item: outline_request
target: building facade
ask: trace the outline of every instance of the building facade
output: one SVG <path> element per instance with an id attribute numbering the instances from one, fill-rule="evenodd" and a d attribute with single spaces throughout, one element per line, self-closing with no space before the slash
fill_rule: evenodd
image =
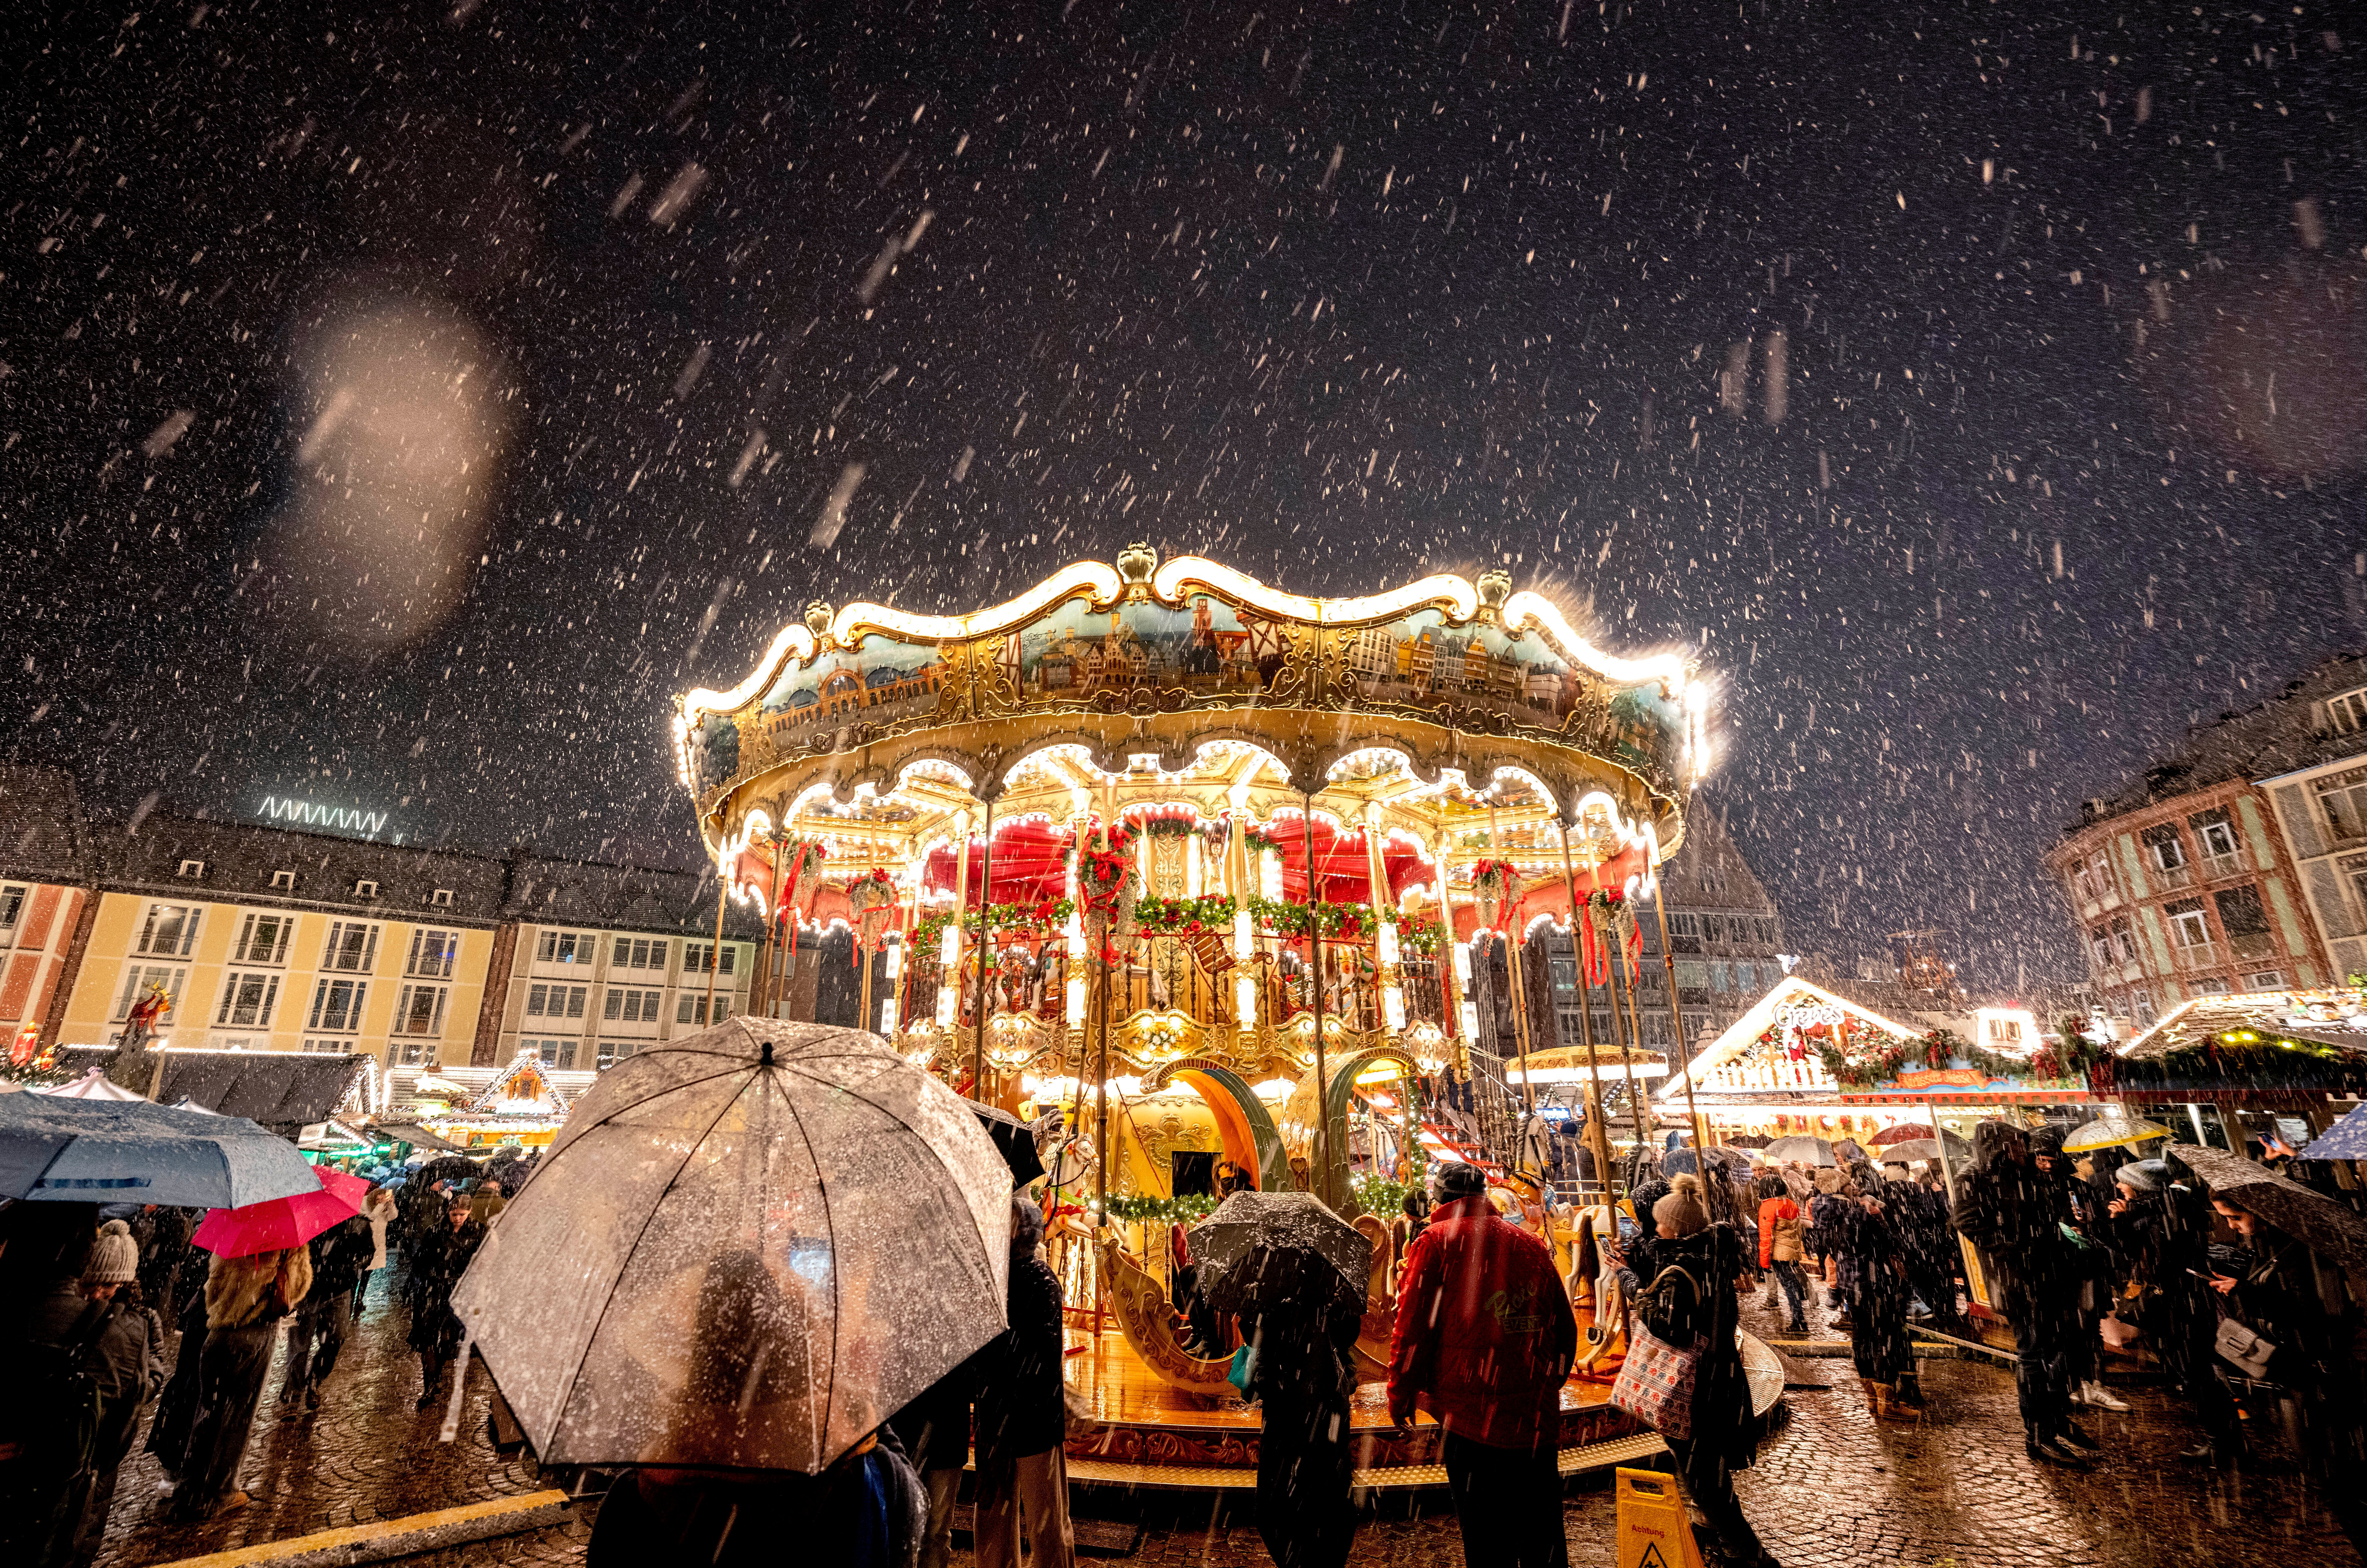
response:
<path id="1" fill-rule="evenodd" d="M 2357 738 L 2332 728 L 2328 702 L 2367 683 L 2361 659 L 2330 660 L 2268 704 L 2194 728 L 2180 750 L 2112 797 L 2087 801 L 2079 821 L 2044 858 L 2081 931 L 2096 987 L 2108 1010 L 2143 1030 L 2169 1008 L 2200 996 L 2321 987 L 2342 979 L 2305 890 L 2307 879 L 2293 845 L 2306 841 L 2329 879 L 2339 874 L 2342 842 L 2367 852 L 2358 838 L 2329 840 L 2318 829 L 2329 803 L 2342 810 L 2339 786 L 2319 801 L 2315 781 L 2339 775 L 2339 759 L 2362 750 Z M 2280 792 L 2290 797 L 2291 818 L 2276 809 Z"/>
<path id="2" fill-rule="evenodd" d="M 2335 982 L 2367 972 L 2367 658 L 2340 661 L 2324 671 L 2323 694 L 2313 698 L 2312 728 L 2325 742 L 2320 761 L 2259 781 L 2296 863 L 2303 895 L 2326 945 Z"/>
<path id="3" fill-rule="evenodd" d="M 530 1048 L 556 1069 L 588 1073 L 655 1041 L 675 1038 L 746 1010 L 762 917 L 736 904 L 723 910 L 720 942 L 712 874 L 549 857 L 395 845 L 158 809 L 96 834 L 84 827 L 72 776 L 51 769 L 9 768 L 0 779 L 0 1003 L 11 1041 L 101 1047 L 120 1042 L 133 1010 L 153 992 L 170 999 L 155 1024 L 164 1048 L 365 1055 L 389 1076 L 500 1067 Z"/>

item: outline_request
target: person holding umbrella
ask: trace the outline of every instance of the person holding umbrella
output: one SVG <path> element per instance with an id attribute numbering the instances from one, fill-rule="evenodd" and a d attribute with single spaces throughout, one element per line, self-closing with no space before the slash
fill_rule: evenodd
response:
<path id="1" fill-rule="evenodd" d="M 2039 1169 L 2027 1134 L 2001 1122 L 1988 1119 L 1975 1128 L 1975 1168 L 1964 1178 L 1955 1213 L 1955 1229 L 1979 1249 L 1989 1276 L 1998 1285 L 2017 1341 L 2016 1383 L 2028 1457 L 2037 1462 L 2070 1469 L 2089 1468 L 2081 1450 L 2095 1451 L 2100 1446 L 2075 1424 L 2071 1416 L 2069 1374 L 2075 1353 L 2081 1270 L 2063 1233 L 2057 1183 Z"/>
<path id="2" fill-rule="evenodd" d="M 1043 1227 L 1040 1210 L 1022 1193 L 1011 1198 L 1010 1264 L 1007 1330 L 981 1354 L 983 1374 L 976 1403 L 978 1483 L 975 1536 L 979 1568 L 1014 1568 L 1020 1563 L 1023 1515 L 1033 1547 L 1034 1568 L 1069 1568 L 1074 1559 L 1063 1446 L 1066 1430 L 1061 1285 L 1039 1254 Z"/>
<path id="3" fill-rule="evenodd" d="M 2106 1207 L 2113 1248 L 2129 1271 L 2135 1314 L 2146 1330 L 2165 1367 L 2180 1386 L 2205 1430 L 2204 1439 L 2180 1457 L 2220 1463 L 2236 1463 L 2243 1450 L 2242 1424 L 2225 1383 L 2218 1378 L 2214 1340 L 2219 1315 L 2209 1282 L 2210 1210 L 2191 1188 L 2172 1181 L 2167 1162 L 2152 1159 L 2123 1165 L 2112 1176 L 2117 1195 Z"/>
<path id="4" fill-rule="evenodd" d="M 1408 1254 L 1399 1281 L 1387 1387 L 1390 1416 L 1399 1427 L 1410 1427 L 1418 1401 L 1428 1404 L 1444 1429 L 1442 1454 L 1470 1568 L 1561 1568 L 1567 1562 L 1558 1468 L 1559 1394 L 1574 1359 L 1578 1328 L 1568 1297 L 1545 1245 L 1493 1213 L 1478 1168 L 1450 1160 L 1430 1169 L 1438 1207 Z"/>
<path id="5" fill-rule="evenodd" d="M 1211 1306 L 1238 1317 L 1243 1336 L 1243 1393 L 1263 1405 L 1256 1515 L 1260 1534 L 1279 1568 L 1341 1568 L 1352 1545 L 1357 1518 L 1351 1497 L 1354 1457 L 1349 1439 L 1349 1411 L 1355 1385 L 1353 1351 L 1372 1270 L 1372 1241 L 1310 1194 L 1246 1192 L 1233 1195 L 1193 1232 Z"/>
<path id="6" fill-rule="evenodd" d="M 267 1371 L 278 1320 L 295 1309 L 309 1294 L 312 1275 L 308 1249 L 300 1244 L 233 1257 L 216 1252 L 210 1266 L 204 1294 L 207 1335 L 198 1370 L 195 1413 L 175 1495 L 174 1515 L 184 1521 L 215 1517 L 246 1506 L 251 1498 L 234 1483 Z M 197 1242 L 207 1245 L 202 1225 Z"/>
<path id="7" fill-rule="evenodd" d="M 442 1224 L 427 1230 L 413 1243 L 408 1291 L 412 1315 L 408 1342 L 422 1359 L 423 1389 L 415 1408 L 425 1412 L 436 1403 L 445 1369 L 457 1358 L 463 1337 L 462 1325 L 451 1307 L 453 1291 L 485 1237 L 485 1227 L 472 1218 L 470 1200 L 457 1191 L 447 1198 Z"/>
<path id="8" fill-rule="evenodd" d="M 358 1213 L 311 1237 L 309 1246 L 314 1279 L 311 1292 L 296 1314 L 278 1401 L 283 1420 L 320 1408 L 319 1390 L 334 1367 L 352 1318 L 352 1298 L 357 1283 L 366 1280 L 373 1249 L 372 1222 Z M 359 1179 L 331 1171 L 323 1179 L 357 1182 Z"/>

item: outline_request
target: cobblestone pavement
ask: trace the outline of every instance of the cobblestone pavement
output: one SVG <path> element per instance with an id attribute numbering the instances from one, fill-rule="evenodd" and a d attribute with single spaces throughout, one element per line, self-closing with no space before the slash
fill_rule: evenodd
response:
<path id="1" fill-rule="evenodd" d="M 2135 1412 L 2082 1416 L 2108 1453 L 2091 1474 L 2034 1467 L 2023 1456 L 2010 1374 L 1986 1360 L 1930 1360 L 1924 1372 L 1931 1414 L 1919 1427 L 1872 1422 L 1847 1358 L 1799 1360 L 1801 1373 L 1832 1386 L 1788 1393 L 1791 1418 L 1737 1485 L 1746 1508 L 1784 1562 L 1823 1568 L 2166 1568 L 2176 1565 L 2349 1565 L 2359 1561 L 2310 1488 L 2293 1473 L 2212 1473 L 2169 1458 L 2194 1438 L 2181 1407 L 2161 1389 L 2124 1390 Z M 245 1512 L 212 1525 L 176 1527 L 161 1521 L 161 1475 L 144 1452 L 127 1465 L 100 1562 L 126 1568 L 539 1488 L 532 1465 L 500 1461 L 484 1443 L 485 1374 L 475 1371 L 459 1441 L 436 1442 L 439 1412 L 414 1413 L 420 1376 L 383 1275 L 313 1417 L 276 1421 L 277 1359 L 242 1474 L 257 1501 Z M 1256 1568 L 1269 1562 L 1242 1494 L 1218 1504 L 1201 1495 L 1080 1492 L 1079 1513 L 1147 1526 L 1131 1562 L 1174 1568 Z M 1390 1495 L 1360 1531 L 1352 1562 L 1359 1568 L 1457 1568 L 1463 1557 L 1443 1493 Z M 589 1528 L 581 1522 L 409 1559 L 423 1568 L 487 1568 L 580 1561 Z M 1614 1513 L 1605 1476 L 1574 1482 L 1564 1509 L 1574 1564 L 1612 1564 Z M 1751 1303 L 1745 1325 L 1769 1335 L 1776 1324 Z"/>

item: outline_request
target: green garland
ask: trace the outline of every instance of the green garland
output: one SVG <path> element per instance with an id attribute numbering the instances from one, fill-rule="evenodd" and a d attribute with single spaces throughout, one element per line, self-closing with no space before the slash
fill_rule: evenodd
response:
<path id="1" fill-rule="evenodd" d="M 1862 1024 L 1839 1043 L 1829 1038 L 1814 1038 L 1813 1047 L 1829 1073 L 1843 1087 L 1860 1089 L 1896 1079 L 1903 1069 L 1943 1068 L 1952 1060 L 1962 1060 L 1991 1080 L 2054 1080 L 2081 1077 L 2107 1054 L 2079 1034 L 2076 1021 L 2067 1019 L 2059 1028 L 2058 1042 L 2025 1058 L 1997 1054 L 1949 1030 L 1938 1029 L 1908 1040 L 1884 1035 Z M 1870 1050 L 1862 1043 L 1875 1040 Z M 1848 1054 L 1854 1045 L 1861 1054 Z"/>
<path id="2" fill-rule="evenodd" d="M 1161 933 L 1195 932 L 1204 930 L 1229 930 L 1236 911 L 1236 902 L 1230 896 L 1209 895 L 1195 898 L 1138 897 L 1134 906 L 1137 923 L 1144 931 Z"/>
<path id="3" fill-rule="evenodd" d="M 1191 1224 L 1204 1218 L 1217 1207 L 1219 1200 L 1209 1194 L 1197 1194 L 1164 1198 L 1144 1195 L 1110 1195 L 1105 1202 L 1108 1216 L 1127 1223 L 1151 1222 Z"/>

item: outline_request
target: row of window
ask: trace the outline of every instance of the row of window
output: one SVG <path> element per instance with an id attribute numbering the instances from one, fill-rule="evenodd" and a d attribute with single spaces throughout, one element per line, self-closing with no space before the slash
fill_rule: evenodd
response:
<path id="1" fill-rule="evenodd" d="M 1670 911 L 1667 918 L 1670 938 L 1692 938 L 1718 942 L 1760 943 L 1772 946 L 1778 941 L 1777 923 L 1773 917 L 1737 913 L 1711 913 L 1693 911 Z"/>
<path id="2" fill-rule="evenodd" d="M 584 1018 L 588 986 L 538 983 L 529 986 L 524 1013 L 528 1019 L 573 1021 Z M 663 1007 L 663 990 L 611 987 L 606 990 L 602 1017 L 607 1021 L 635 1022 L 660 1022 Z M 685 990 L 676 998 L 675 1022 L 705 1024 L 708 1017 L 708 998 Z M 721 1021 L 730 1016 L 730 997 L 726 995 L 714 998 L 714 1020 Z"/>
<path id="3" fill-rule="evenodd" d="M 232 972 L 227 976 L 213 1024 L 218 1029 L 270 1029 L 280 998 L 282 976 L 274 972 Z M 369 982 L 324 976 L 316 981 L 303 1027 L 307 1031 L 350 1034 L 360 1031 Z M 450 986 L 407 983 L 400 987 L 389 1032 L 394 1034 L 435 1037 L 443 1032 Z M 136 981 L 127 987 L 121 1007 L 125 1012 L 145 986 Z"/>
<path id="4" fill-rule="evenodd" d="M 287 912 L 251 911 L 244 914 L 232 945 L 232 962 L 241 964 L 277 967 L 286 965 L 298 917 Z M 156 903 L 148 907 L 134 952 L 146 956 L 186 957 L 194 950 L 203 907 Z M 330 923 L 318 965 L 323 971 L 366 974 L 373 970 L 383 927 L 379 921 L 334 920 Z M 448 978 L 455 971 L 460 935 L 455 931 L 421 928 L 413 931 L 405 960 L 404 975 L 416 977 Z"/>
<path id="5" fill-rule="evenodd" d="M 536 950 L 537 964 L 591 966 L 597 959 L 602 935 L 596 932 L 549 931 L 542 932 Z M 610 960 L 612 968 L 665 971 L 671 944 L 667 939 L 614 938 Z M 684 945 L 684 968 L 685 973 L 703 973 L 715 966 L 715 943 L 692 942 Z M 721 946 L 720 973 L 728 975 L 734 973 L 735 948 L 727 942 Z"/>

